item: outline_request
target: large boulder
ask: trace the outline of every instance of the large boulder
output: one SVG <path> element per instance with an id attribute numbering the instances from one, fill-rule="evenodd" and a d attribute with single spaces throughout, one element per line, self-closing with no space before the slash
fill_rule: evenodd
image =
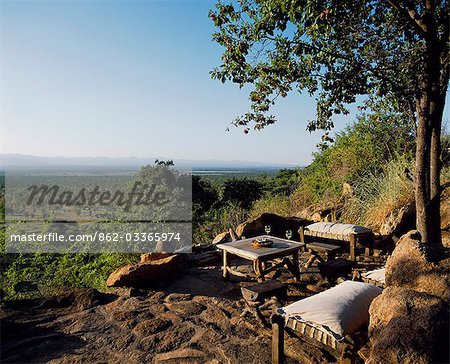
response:
<path id="1" fill-rule="evenodd" d="M 438 297 L 423 292 L 397 287 L 387 287 L 382 294 L 375 298 L 370 307 L 370 317 L 369 336 L 370 340 L 369 351 L 369 357 L 365 364 L 389 363 L 394 364 L 427 364 L 433 362 L 448 363 L 448 314 L 448 302 Z"/>
<path id="2" fill-rule="evenodd" d="M 174 254 L 168 253 L 152 252 L 154 253 L 146 253 L 141 255 L 140 260 L 141 263 L 145 263 L 153 261 L 162 259 L 170 256 Z"/>
<path id="3" fill-rule="evenodd" d="M 416 231 L 411 231 L 400 238 L 391 256 L 387 261 L 385 275 L 387 288 L 372 303 L 370 307 L 369 344 L 369 357 L 366 363 L 371 364 L 386 363 L 401 364 L 423 364 L 433 362 L 448 362 L 449 319 L 450 281 L 450 259 L 446 258 L 436 262 L 432 262 L 429 255 L 429 250 L 420 240 L 420 234 Z"/>
<path id="4" fill-rule="evenodd" d="M 220 244 L 228 242 L 232 240 L 230 234 L 231 233 L 227 231 L 219 234 L 214 238 L 212 244 Z"/>
<path id="5" fill-rule="evenodd" d="M 394 286 L 412 289 L 420 292 L 424 292 L 446 299 L 450 299 L 450 259 L 444 259 L 437 263 L 430 262 L 427 253 L 426 247 L 421 243 L 418 231 L 412 231 L 402 237 L 397 243 L 395 248 L 391 256 L 386 263 L 386 272 L 385 274 L 387 286 Z"/>
<path id="6" fill-rule="evenodd" d="M 300 226 L 304 226 L 310 223 L 311 221 L 296 217 L 284 217 L 270 213 L 264 213 L 254 219 L 250 219 L 239 225 L 236 229 L 236 234 L 240 237 L 245 236 L 246 238 L 266 234 L 264 226 L 269 225 L 271 229 L 270 235 L 276 236 L 285 237 L 286 230 L 292 230 L 293 234 L 292 239 L 297 240 L 299 239 L 299 235 L 298 231 Z"/>
<path id="7" fill-rule="evenodd" d="M 391 212 L 380 226 L 378 231 L 381 235 L 394 237 L 394 240 L 411 230 L 415 228 L 416 218 L 416 213 L 414 200 L 406 205 L 402 207 Z"/>
<path id="8" fill-rule="evenodd" d="M 188 264 L 178 255 L 171 255 L 161 259 L 144 261 L 145 262 L 132 265 L 128 265 L 118 269 L 112 273 L 111 273 L 106 282 L 107 286 L 122 287 L 148 288 L 157 286 L 168 281 L 173 278 L 183 270 Z"/>

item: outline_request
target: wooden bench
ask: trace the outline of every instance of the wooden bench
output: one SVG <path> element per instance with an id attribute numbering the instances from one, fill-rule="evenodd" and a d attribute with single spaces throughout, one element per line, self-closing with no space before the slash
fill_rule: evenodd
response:
<path id="1" fill-rule="evenodd" d="M 321 258 L 320 254 L 325 254 L 326 260 L 333 259 L 335 255 L 342 248 L 337 245 L 321 243 L 317 242 L 312 242 L 305 245 L 306 249 L 311 255 L 311 256 L 305 265 L 305 269 L 312 265 L 315 260 L 321 262 L 325 261 Z"/>
<path id="2" fill-rule="evenodd" d="M 356 246 L 357 242 L 365 244 L 365 256 L 369 258 L 372 248 L 373 238 L 373 234 L 371 230 L 361 226 L 337 223 L 319 222 L 320 223 L 315 223 L 299 229 L 300 241 L 310 246 L 312 244 L 316 246 L 321 243 L 315 242 L 319 239 L 327 241 L 341 241 L 349 243 L 349 251 L 350 259 L 354 261 L 356 260 Z M 325 246 L 333 244 L 323 244 L 322 249 Z M 308 244 L 307 240 L 314 240 Z"/>
<path id="3" fill-rule="evenodd" d="M 280 307 L 281 306 L 280 301 L 285 301 L 287 294 L 287 285 L 275 280 L 268 280 L 263 283 L 255 284 L 241 288 L 241 292 L 246 306 L 240 317 L 244 317 L 248 313 L 253 314 L 257 320 L 265 326 L 269 325 L 261 313 L 261 309 L 267 308 L 273 305 Z"/>

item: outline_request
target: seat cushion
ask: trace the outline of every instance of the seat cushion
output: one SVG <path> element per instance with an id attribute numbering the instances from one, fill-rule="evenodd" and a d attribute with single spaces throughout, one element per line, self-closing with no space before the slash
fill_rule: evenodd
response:
<path id="1" fill-rule="evenodd" d="M 278 312 L 284 316 L 285 320 L 292 318 L 320 329 L 333 335 L 336 339 L 340 341 L 348 334 L 353 334 L 369 323 L 369 308 L 373 299 L 382 292 L 382 289 L 374 285 L 360 282 L 350 281 L 346 281 L 328 290 L 281 308 Z"/>
<path id="2" fill-rule="evenodd" d="M 352 234 L 368 234 L 372 232 L 371 230 L 365 227 L 357 225 L 329 222 L 318 222 L 309 225 L 305 227 L 305 233 L 308 234 L 308 232 L 330 235 L 330 236 L 334 235 L 338 237 L 348 236 Z"/>
<path id="3" fill-rule="evenodd" d="M 363 278 L 372 280 L 382 285 L 386 284 L 385 283 L 385 268 L 381 268 L 381 269 L 374 270 L 363 273 L 362 272 L 362 276 Z"/>

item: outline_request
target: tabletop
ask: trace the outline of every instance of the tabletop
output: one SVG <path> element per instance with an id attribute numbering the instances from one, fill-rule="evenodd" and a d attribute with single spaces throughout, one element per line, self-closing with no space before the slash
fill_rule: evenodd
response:
<path id="1" fill-rule="evenodd" d="M 302 248 L 306 244 L 266 235 L 246 239 L 217 245 L 218 248 L 225 251 L 245 258 L 252 259 L 267 258 L 273 256 L 281 256 L 290 254 Z M 251 244 L 257 238 L 267 238 L 273 241 L 273 244 L 269 247 L 256 247 Z"/>

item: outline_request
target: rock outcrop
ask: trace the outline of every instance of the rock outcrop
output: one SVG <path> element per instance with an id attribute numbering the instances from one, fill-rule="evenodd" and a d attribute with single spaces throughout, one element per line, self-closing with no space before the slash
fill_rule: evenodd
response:
<path id="1" fill-rule="evenodd" d="M 441 260 L 438 264 L 430 262 L 427 256 L 425 246 L 421 243 L 419 234 L 414 230 L 403 236 L 397 243 L 396 247 L 387 262 L 386 267 L 386 285 L 406 288 L 436 296 L 448 300 L 450 299 L 450 259 Z"/>
<path id="2" fill-rule="evenodd" d="M 265 230 L 265 226 L 268 225 L 271 227 L 270 235 L 284 237 L 287 230 L 291 230 L 293 233 L 292 239 L 297 240 L 299 239 L 298 231 L 300 227 L 309 224 L 311 221 L 295 217 L 284 217 L 270 213 L 264 213 L 257 217 L 249 220 L 239 225 L 236 229 L 236 234 L 239 236 L 252 237 L 266 234 Z"/>
<path id="3" fill-rule="evenodd" d="M 448 303 L 440 298 L 419 291 L 397 287 L 387 287 L 380 296 L 374 299 L 370 308 L 370 323 L 369 334 L 371 342 L 371 348 L 370 359 L 365 363 L 370 364 L 388 363 L 393 364 L 407 363 L 414 364 L 427 364 L 432 362 L 441 363 L 448 362 L 448 358 L 445 358 L 446 350 L 448 356 Z"/>
<path id="4" fill-rule="evenodd" d="M 370 309 L 369 342 L 369 357 L 366 364 L 391 363 L 406 363 L 423 364 L 433 362 L 448 362 L 449 319 L 450 281 L 450 258 L 442 259 L 438 262 L 431 262 L 427 255 L 425 247 L 420 241 L 420 235 L 416 230 L 402 236 L 386 265 L 386 290 L 372 302 Z"/>
<path id="5" fill-rule="evenodd" d="M 409 231 L 415 228 L 415 218 L 416 216 L 415 203 L 411 202 L 406 205 L 392 212 L 391 213 L 382 224 L 379 229 L 379 233 L 384 236 L 389 236 L 396 240 L 404 234 Z"/>
<path id="6" fill-rule="evenodd" d="M 154 260 L 144 260 L 143 262 L 133 265 L 129 265 L 122 267 L 111 273 L 107 280 L 106 285 L 109 287 L 124 287 L 149 288 L 157 286 L 168 281 L 173 278 L 183 270 L 188 264 L 178 255 L 170 255 L 163 258 Z"/>
<path id="7" fill-rule="evenodd" d="M 218 234 L 215 238 L 214 237 L 212 244 L 218 244 L 225 243 L 231 241 L 231 237 L 229 231 Z"/>

